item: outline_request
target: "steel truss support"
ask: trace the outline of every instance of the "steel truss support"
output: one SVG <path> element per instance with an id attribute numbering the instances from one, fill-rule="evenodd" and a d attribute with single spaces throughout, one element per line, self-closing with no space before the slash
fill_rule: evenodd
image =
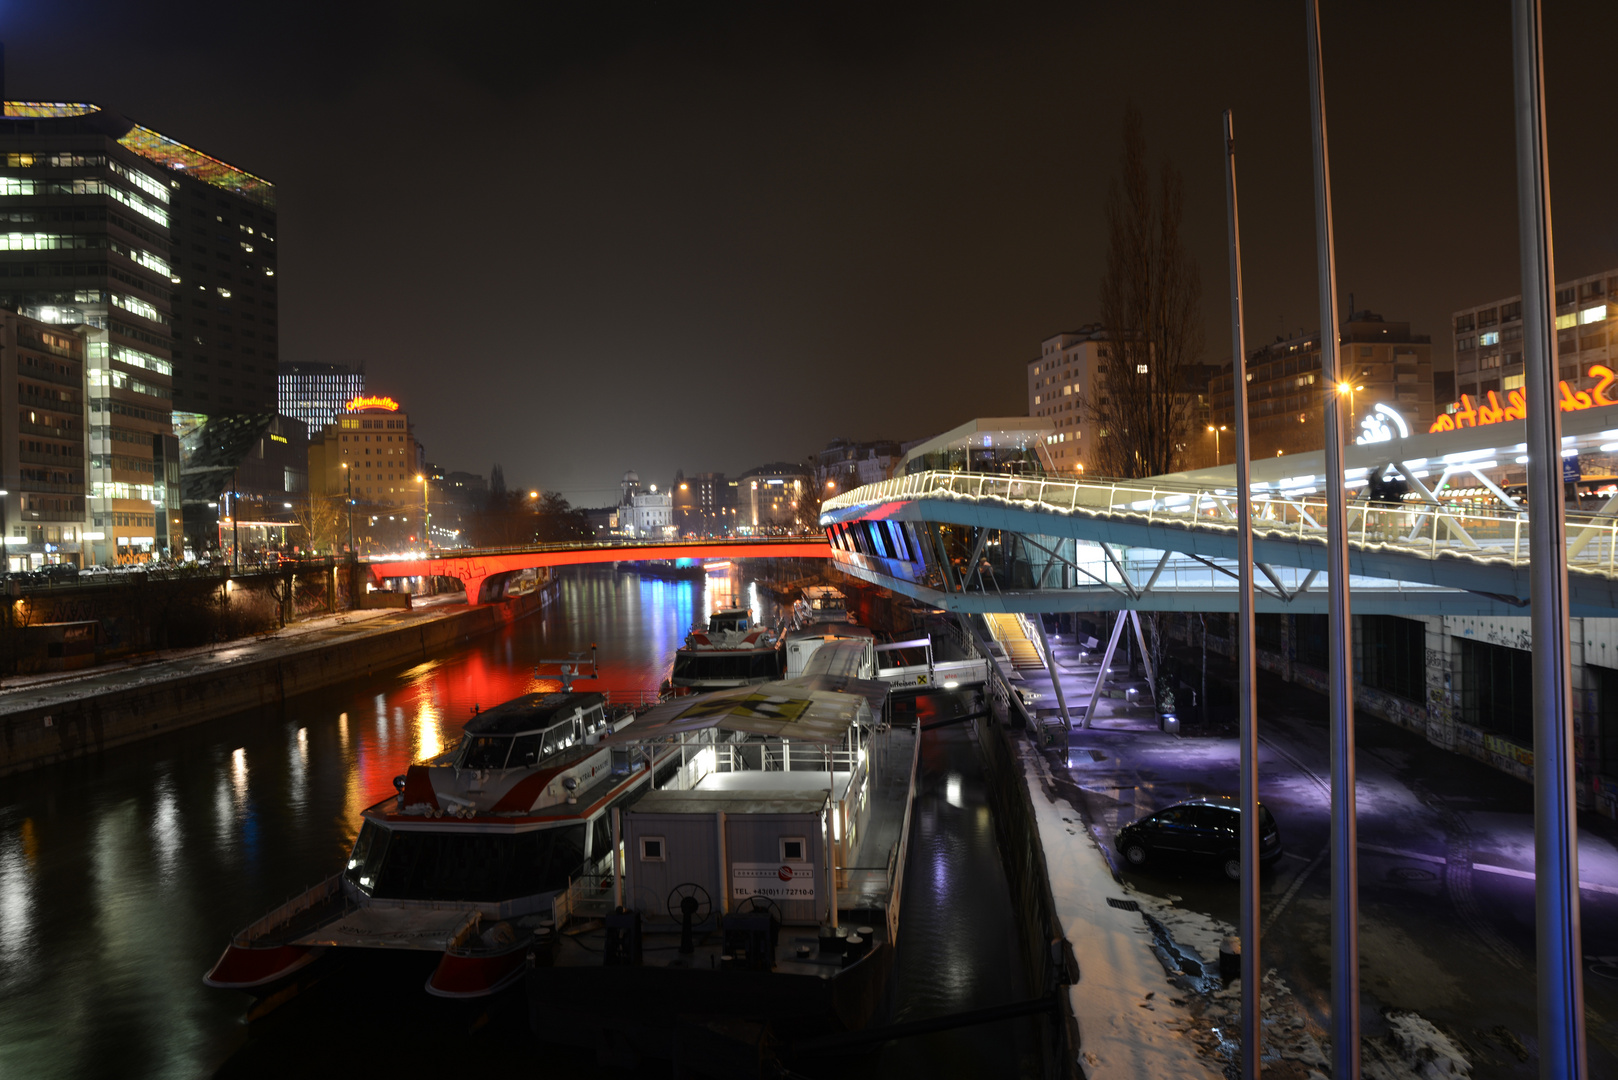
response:
<path id="1" fill-rule="evenodd" d="M 1123 635 L 1126 621 L 1125 613 L 1120 611 L 1112 629 L 1091 696 L 1083 721 L 1083 728 L 1089 728 L 1100 698 L 1102 688 L 1119 642 Z"/>
<path id="2" fill-rule="evenodd" d="M 1434 508 L 1432 512 L 1442 520 L 1448 530 L 1454 534 L 1467 548 L 1476 549 L 1480 546 L 1461 525 L 1450 515 L 1443 513 L 1434 492 L 1441 487 L 1455 469 L 1446 468 L 1434 489 L 1429 490 L 1403 462 L 1394 461 L 1394 465 L 1396 470 L 1409 485 L 1418 492 L 1426 503 Z M 1422 527 L 1422 523 L 1418 515 L 1410 535 L 1405 538 L 1406 542 L 1412 542 Z"/>
<path id="3" fill-rule="evenodd" d="M 1038 633 L 1060 712 L 1065 728 L 1071 731 L 1072 725 L 1070 716 L 1051 644 L 1044 627 L 1042 615 L 1035 614 L 1032 618 Z"/>

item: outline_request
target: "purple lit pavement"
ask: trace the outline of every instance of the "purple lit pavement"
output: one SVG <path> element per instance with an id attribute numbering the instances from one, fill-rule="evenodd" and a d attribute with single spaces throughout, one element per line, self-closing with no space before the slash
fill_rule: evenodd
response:
<path id="1" fill-rule="evenodd" d="M 1529 785 L 1438 747 L 1390 723 L 1358 714 L 1358 742 L 1363 1018 L 1366 1037 L 1385 1033 L 1384 1008 L 1413 1010 L 1459 1041 L 1478 1077 L 1536 1077 L 1534 976 L 1532 803 Z M 1328 748 L 1323 697 L 1259 673 L 1260 796 L 1278 819 L 1287 853 L 1263 874 L 1263 958 L 1294 990 L 1312 1024 L 1326 1030 L 1329 987 Z M 1051 770 L 1059 801 L 1077 810 L 1124 884 L 1229 924 L 1237 918 L 1237 889 L 1214 868 L 1158 866 L 1126 870 L 1112 847 L 1116 828 L 1193 794 L 1235 794 L 1237 746 L 1233 737 L 1185 738 L 1158 733 L 1143 708 L 1099 715 L 1100 728 L 1073 731 L 1065 764 Z M 1580 868 L 1590 1076 L 1618 1076 L 1618 826 L 1592 813 L 1580 815 Z M 1074 713 L 1087 701 L 1095 664 L 1081 663 L 1068 635 L 1053 641 L 1066 691 Z M 1075 842 L 1073 835 L 1043 835 L 1046 848 Z M 1027 686 L 1042 694 L 1050 687 L 1030 677 Z M 1035 707 L 1056 706 L 1042 695 Z"/>

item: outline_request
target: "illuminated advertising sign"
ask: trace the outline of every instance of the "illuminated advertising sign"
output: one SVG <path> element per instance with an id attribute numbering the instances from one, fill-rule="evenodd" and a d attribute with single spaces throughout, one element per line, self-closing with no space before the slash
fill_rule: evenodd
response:
<path id="1" fill-rule="evenodd" d="M 1393 439 L 1396 431 L 1399 438 L 1406 438 L 1410 435 L 1409 427 L 1401 414 L 1384 403 L 1379 403 L 1360 421 L 1361 433 L 1354 442 L 1361 445 L 1389 441 Z"/>
<path id="2" fill-rule="evenodd" d="M 345 411 L 352 412 L 367 410 L 383 410 L 396 413 L 400 407 L 398 403 L 390 397 L 368 396 L 358 396 L 349 400 L 345 405 Z"/>
<path id="3" fill-rule="evenodd" d="M 1452 413 L 1440 414 L 1428 430 L 1432 433 L 1525 418 L 1525 398 L 1522 388 L 1507 391 L 1505 404 L 1501 403 L 1497 391 L 1488 391 L 1485 399 L 1474 403 L 1469 395 L 1462 394 Z M 1605 365 L 1593 364 L 1588 369 L 1588 376 L 1597 383 L 1590 391 L 1573 390 L 1565 379 L 1559 383 L 1560 411 L 1571 412 L 1618 404 L 1607 394 L 1618 374 Z"/>

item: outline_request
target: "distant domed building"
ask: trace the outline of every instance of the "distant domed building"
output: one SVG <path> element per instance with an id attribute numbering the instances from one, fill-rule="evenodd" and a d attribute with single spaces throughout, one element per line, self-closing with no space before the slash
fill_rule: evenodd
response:
<path id="1" fill-rule="evenodd" d="M 622 494 L 619 506 L 630 506 L 634 496 L 640 492 L 640 482 L 636 471 L 630 468 L 624 475 L 621 484 Z"/>

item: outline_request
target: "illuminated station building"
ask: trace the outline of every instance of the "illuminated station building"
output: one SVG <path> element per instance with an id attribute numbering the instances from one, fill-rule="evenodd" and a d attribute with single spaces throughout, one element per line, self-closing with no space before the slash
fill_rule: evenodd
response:
<path id="1" fill-rule="evenodd" d="M 396 549 L 420 538 L 423 497 L 424 452 L 413 433 L 407 412 L 391 397 L 368 395 L 352 398 L 318 436 L 311 436 L 309 459 L 310 485 L 319 494 L 344 499 L 353 494 L 355 546 L 363 553 L 377 547 Z M 427 493 L 430 513 L 434 498 L 442 499 L 442 491 Z"/>
<path id="2" fill-rule="evenodd" d="M 83 329 L 89 448 L 87 506 L 78 526 L 90 544 L 84 562 L 136 562 L 179 552 L 182 531 L 179 446 L 170 417 L 175 406 L 200 412 L 273 408 L 275 305 L 273 270 L 274 197 L 269 183 L 94 104 L 7 101 L 0 122 L 0 211 L 8 221 L 0 240 L 0 305 L 42 322 Z M 205 378 L 175 371 L 207 360 Z"/>

